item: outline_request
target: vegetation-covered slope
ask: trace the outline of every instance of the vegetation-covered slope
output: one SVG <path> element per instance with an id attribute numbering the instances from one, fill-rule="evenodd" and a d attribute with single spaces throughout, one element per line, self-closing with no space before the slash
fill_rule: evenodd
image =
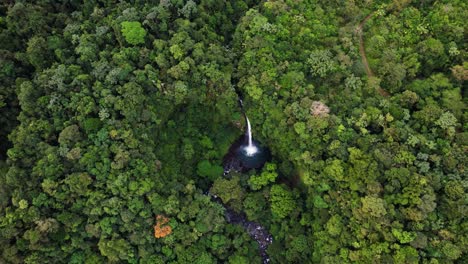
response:
<path id="1" fill-rule="evenodd" d="M 224 203 L 267 228 L 274 237 L 268 251 L 273 263 L 451 263 L 467 261 L 468 238 L 466 180 L 467 123 L 465 86 L 468 76 L 465 35 L 466 7 L 465 1 L 176 1 L 114 3 L 110 1 L 43 1 L 0 4 L 0 243 L 0 262 L 13 263 L 260 263 L 257 245 L 241 227 L 226 223 L 223 207 L 204 194 L 207 190 L 219 196 Z M 231 144 L 242 132 L 244 127 L 233 85 L 242 93 L 255 138 L 270 148 L 274 159 L 260 171 L 222 177 L 221 159 Z M 358 45 L 362 44 L 371 71 L 367 71 Z"/>

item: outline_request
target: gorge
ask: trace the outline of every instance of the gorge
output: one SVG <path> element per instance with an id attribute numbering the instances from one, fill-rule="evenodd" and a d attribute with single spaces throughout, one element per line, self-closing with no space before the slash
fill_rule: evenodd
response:
<path id="1" fill-rule="evenodd" d="M 242 99 L 239 97 L 238 102 L 245 119 L 246 125 L 246 132 L 238 138 L 231 146 L 223 159 L 224 174 L 222 175 L 229 177 L 229 173 L 234 171 L 239 172 L 246 172 L 252 169 L 260 169 L 271 158 L 269 150 L 252 137 L 252 130 L 250 121 L 245 112 Z M 223 206 L 225 209 L 225 218 L 228 223 L 235 224 L 242 226 L 253 239 L 258 243 L 259 247 L 260 255 L 264 264 L 270 263 L 270 259 L 266 251 L 268 247 L 272 242 L 273 238 L 266 228 L 256 222 L 249 221 L 243 212 L 237 212 L 224 204 L 217 196 L 207 192 L 211 199 Z"/>
<path id="2" fill-rule="evenodd" d="M 245 120 L 246 124 L 246 132 L 242 135 L 232 144 L 227 153 L 223 159 L 224 176 L 228 174 L 232 171 L 245 172 L 251 169 L 258 169 L 262 167 L 270 158 L 270 151 L 259 142 L 252 137 L 252 132 L 250 120 L 248 118 L 243 107 L 243 101 L 239 97 L 239 104 Z"/>

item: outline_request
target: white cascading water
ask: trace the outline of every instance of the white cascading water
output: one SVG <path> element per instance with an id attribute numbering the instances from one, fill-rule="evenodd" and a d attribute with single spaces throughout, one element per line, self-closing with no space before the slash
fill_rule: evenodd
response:
<path id="1" fill-rule="evenodd" d="M 252 144 L 254 143 L 252 141 L 251 126 L 249 120 L 247 116 L 245 116 L 246 118 L 247 126 L 248 140 L 248 144 L 245 148 L 245 151 L 248 156 L 253 156 L 258 150 L 256 146 Z"/>

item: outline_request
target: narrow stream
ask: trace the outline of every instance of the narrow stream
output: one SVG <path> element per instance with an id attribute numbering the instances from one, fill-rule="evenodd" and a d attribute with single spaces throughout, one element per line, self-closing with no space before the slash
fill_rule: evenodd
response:
<path id="1" fill-rule="evenodd" d="M 270 259 L 266 251 L 267 251 L 268 246 L 272 243 L 273 239 L 272 235 L 261 225 L 259 223 L 247 220 L 246 214 L 236 212 L 227 206 L 222 203 L 221 199 L 207 191 L 206 195 L 210 196 L 211 199 L 221 205 L 225 208 L 225 217 L 227 222 L 231 224 L 237 224 L 242 226 L 252 238 L 258 243 L 259 247 L 260 255 L 262 258 L 262 263 L 266 264 L 270 263 Z"/>

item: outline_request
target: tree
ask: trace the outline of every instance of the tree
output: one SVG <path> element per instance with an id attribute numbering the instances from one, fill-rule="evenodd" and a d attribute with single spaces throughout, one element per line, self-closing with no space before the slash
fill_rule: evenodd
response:
<path id="1" fill-rule="evenodd" d="M 409 232 L 393 228 L 392 230 L 392 234 L 397 238 L 399 242 L 403 244 L 412 242 L 416 237 L 416 234 L 413 232 Z"/>
<path id="2" fill-rule="evenodd" d="M 46 40 L 42 37 L 38 36 L 34 36 L 28 41 L 27 54 L 29 61 L 36 69 L 37 70 L 41 70 L 43 69 L 47 66 L 48 62 L 49 57 L 50 59 L 50 54 L 49 54 Z"/>
<path id="3" fill-rule="evenodd" d="M 442 249 L 443 254 L 449 259 L 451 260 L 455 260 L 459 259 L 462 255 L 462 252 L 458 246 L 448 241 L 443 244 Z"/>
<path id="4" fill-rule="evenodd" d="M 71 125 L 69 126 L 68 126 L 61 131 L 58 138 L 58 142 L 63 145 L 70 146 L 72 146 L 73 143 L 79 141 L 81 137 L 81 134 L 77 125 Z"/>
<path id="5" fill-rule="evenodd" d="M 244 195 L 240 185 L 240 180 L 239 176 L 236 176 L 231 179 L 226 179 L 220 178 L 216 179 L 212 186 L 210 190 L 211 193 L 216 195 L 220 197 L 223 203 L 227 204 L 229 203 L 233 205 L 236 209 L 240 209 L 242 205 L 242 202 Z"/>
<path id="6" fill-rule="evenodd" d="M 311 73 L 316 76 L 320 77 L 324 77 L 331 72 L 335 71 L 337 67 L 335 62 L 332 58 L 332 53 L 328 50 L 318 50 L 311 52 L 311 53 L 307 62 L 309 64 Z"/>
<path id="7" fill-rule="evenodd" d="M 258 176 L 254 175 L 249 178 L 248 182 L 252 190 L 259 190 L 270 183 L 274 182 L 278 175 L 276 172 L 276 164 L 271 163 L 267 163 L 269 164 L 266 164 L 264 169 L 260 175 Z"/>
<path id="8" fill-rule="evenodd" d="M 98 244 L 100 251 L 102 255 L 107 257 L 109 261 L 113 262 L 122 261 L 129 261 L 133 259 L 134 253 L 133 254 L 130 244 L 126 240 L 122 239 L 110 239 L 112 240 L 101 239 Z"/>
<path id="9" fill-rule="evenodd" d="M 121 27 L 122 27 L 121 31 L 127 42 L 133 45 L 143 44 L 145 41 L 145 37 L 147 33 L 143 27 L 142 27 L 140 22 L 134 21 L 125 21 L 121 23 Z"/>
<path id="10" fill-rule="evenodd" d="M 368 196 L 361 198 L 362 206 L 361 211 L 366 215 L 373 217 L 381 217 L 388 213 L 387 212 L 385 208 L 384 200 L 380 198 Z"/>
<path id="11" fill-rule="evenodd" d="M 156 218 L 156 224 L 154 227 L 154 237 L 157 238 L 163 238 L 167 236 L 172 233 L 172 229 L 170 225 L 167 225 L 167 224 L 169 220 L 168 218 L 161 215 L 157 215 Z"/>
<path id="12" fill-rule="evenodd" d="M 205 177 L 212 181 L 218 178 L 222 175 L 224 170 L 221 166 L 217 165 L 212 165 L 208 160 L 204 160 L 200 162 L 199 162 L 197 166 L 197 174 L 203 177 Z"/>
<path id="13" fill-rule="evenodd" d="M 343 225 L 341 217 L 338 215 L 333 215 L 328 221 L 326 225 L 326 227 L 327 231 L 330 235 L 335 237 L 340 235 L 343 229 Z"/>
<path id="14" fill-rule="evenodd" d="M 286 189 L 281 185 L 273 185 L 270 190 L 270 197 L 269 199 L 271 204 L 271 208 L 272 214 L 280 219 L 285 217 L 295 210 L 296 206 L 295 201 L 291 192 Z"/>
<path id="15" fill-rule="evenodd" d="M 451 69 L 453 77 L 460 81 L 464 81 L 468 80 L 468 62 L 464 62 L 463 65 L 459 65 L 453 66 Z"/>
<path id="16" fill-rule="evenodd" d="M 324 117 L 328 116 L 328 115 L 330 111 L 328 107 L 323 103 L 319 101 L 313 101 L 311 107 L 310 106 L 310 111 L 313 116 Z"/>

